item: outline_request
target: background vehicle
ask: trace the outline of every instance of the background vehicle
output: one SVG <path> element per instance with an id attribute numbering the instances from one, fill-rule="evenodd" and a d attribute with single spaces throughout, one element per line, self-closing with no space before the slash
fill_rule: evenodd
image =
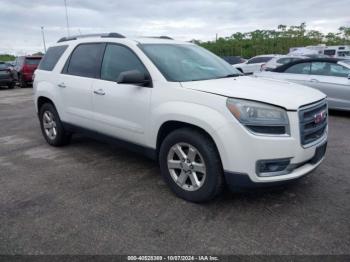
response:
<path id="1" fill-rule="evenodd" d="M 329 56 L 329 57 L 340 58 L 346 58 L 350 59 L 350 46 L 343 45 L 345 46 L 328 46 L 324 49 L 323 54 Z"/>
<path id="2" fill-rule="evenodd" d="M 232 65 L 246 62 L 247 60 L 243 58 L 240 56 L 223 56 L 222 59 L 223 59 L 227 62 Z"/>
<path id="3" fill-rule="evenodd" d="M 244 76 L 230 65 L 207 50 L 191 43 L 166 39 L 146 38 L 128 39 L 117 33 L 90 36 L 78 36 L 61 39 L 55 46 L 49 48 L 36 72 L 34 83 L 34 99 L 43 136 L 50 145 L 59 146 L 68 144 L 73 132 L 84 132 L 97 137 L 108 137 L 108 141 L 117 141 L 158 161 L 163 177 L 175 194 L 189 201 L 198 202 L 209 200 L 221 192 L 225 181 L 231 188 L 261 186 L 291 181 L 309 173 L 321 163 L 324 157 L 328 132 L 326 99 L 323 93 L 307 87 Z M 317 122 L 308 116 L 311 112 L 317 116 Z"/>
<path id="4" fill-rule="evenodd" d="M 0 86 L 6 86 L 11 89 L 14 88 L 15 84 L 15 81 L 12 70 L 11 69 L 11 65 L 5 62 L 0 62 Z"/>
<path id="5" fill-rule="evenodd" d="M 19 82 L 20 87 L 26 87 L 30 84 L 32 83 L 33 79 L 32 80 L 34 71 L 37 69 L 42 57 L 40 56 L 20 56 L 16 58 L 14 67 L 16 80 Z"/>
<path id="6" fill-rule="evenodd" d="M 294 56 L 282 55 L 278 55 L 273 58 L 264 65 L 262 66 L 262 70 L 269 71 L 278 67 L 285 64 L 303 59 L 309 58 L 305 56 Z"/>
<path id="7" fill-rule="evenodd" d="M 350 60 L 350 47 L 349 45 L 327 46 L 324 44 L 319 44 L 321 45 L 312 46 L 300 47 L 296 47 L 290 48 L 290 51 L 288 55 L 295 55 L 308 56 L 314 58 L 318 55 L 319 58 L 323 57 L 342 58 L 347 58 L 347 56 Z"/>
<path id="8" fill-rule="evenodd" d="M 260 71 L 263 65 L 264 65 L 269 61 L 277 55 L 260 55 L 252 58 L 243 63 L 233 65 L 233 67 L 234 67 L 240 71 L 245 74 L 252 74 L 252 73 Z"/>
<path id="9" fill-rule="evenodd" d="M 323 92 L 328 96 L 329 108 L 340 110 L 350 110 L 350 60 L 345 60 L 333 58 L 317 58 L 313 59 L 307 59 L 301 60 L 284 65 L 275 69 L 270 72 L 264 72 L 256 73 L 255 76 L 281 79 L 286 80 L 315 88 Z"/>

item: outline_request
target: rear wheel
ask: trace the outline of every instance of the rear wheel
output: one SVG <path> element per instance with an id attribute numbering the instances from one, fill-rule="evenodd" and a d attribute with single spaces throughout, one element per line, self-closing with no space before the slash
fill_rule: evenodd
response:
<path id="1" fill-rule="evenodd" d="M 161 172 L 165 180 L 174 193 L 183 199 L 194 202 L 202 202 L 207 201 L 213 198 L 222 191 L 223 185 L 223 174 L 221 161 L 214 142 L 205 134 L 195 129 L 188 128 L 184 128 L 175 131 L 168 135 L 164 140 L 160 148 L 159 159 Z"/>
<path id="2" fill-rule="evenodd" d="M 15 85 L 14 83 L 10 83 L 9 85 L 8 83 L 8 89 L 13 89 Z"/>
<path id="3" fill-rule="evenodd" d="M 23 78 L 21 74 L 19 77 L 19 84 L 21 88 L 26 88 L 27 87 L 27 83 L 26 82 Z"/>
<path id="4" fill-rule="evenodd" d="M 48 144 L 55 146 L 62 146 L 67 144 L 70 142 L 71 134 L 65 131 L 61 121 L 57 112 L 54 106 L 49 103 L 45 103 L 40 109 L 39 116 L 42 133 Z"/>

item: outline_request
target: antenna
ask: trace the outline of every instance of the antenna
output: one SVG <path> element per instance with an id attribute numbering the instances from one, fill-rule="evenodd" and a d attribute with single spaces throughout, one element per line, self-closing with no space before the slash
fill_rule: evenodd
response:
<path id="1" fill-rule="evenodd" d="M 46 53 L 46 46 L 45 37 L 44 30 L 44 26 L 41 26 L 41 30 L 43 42 L 44 49 L 44 53 Z"/>
<path id="2" fill-rule="evenodd" d="M 68 38 L 70 36 L 70 32 L 69 25 L 68 16 L 67 5 L 66 0 L 64 0 L 65 10 L 66 19 L 67 33 Z"/>

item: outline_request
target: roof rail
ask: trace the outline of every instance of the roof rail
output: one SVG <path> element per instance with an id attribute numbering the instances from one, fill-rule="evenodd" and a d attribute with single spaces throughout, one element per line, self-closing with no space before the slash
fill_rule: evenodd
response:
<path id="1" fill-rule="evenodd" d="M 165 39 L 172 40 L 174 39 L 168 36 L 142 36 L 145 38 L 150 38 L 161 39 Z"/>
<path id="2" fill-rule="evenodd" d="M 159 36 L 160 39 L 167 39 L 172 40 L 174 39 L 168 36 Z"/>
<path id="3" fill-rule="evenodd" d="M 107 38 L 124 38 L 126 37 L 118 33 L 115 33 L 111 32 L 113 33 L 108 33 L 92 34 L 76 35 L 67 37 L 63 37 L 58 40 L 57 43 L 74 40 L 76 40 L 80 38 L 96 37 Z"/>

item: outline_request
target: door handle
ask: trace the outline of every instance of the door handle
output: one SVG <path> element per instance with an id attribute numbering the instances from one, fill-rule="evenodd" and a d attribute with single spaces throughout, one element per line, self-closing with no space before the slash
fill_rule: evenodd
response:
<path id="1" fill-rule="evenodd" d="M 57 85 L 57 86 L 61 88 L 66 88 L 65 82 L 64 84 L 63 82 Z"/>
<path id="2" fill-rule="evenodd" d="M 105 95 L 105 93 L 103 89 L 100 89 L 92 91 L 95 93 L 93 94 L 101 95 Z"/>
<path id="3" fill-rule="evenodd" d="M 310 82 L 319 82 L 319 80 L 315 79 L 311 79 Z"/>

